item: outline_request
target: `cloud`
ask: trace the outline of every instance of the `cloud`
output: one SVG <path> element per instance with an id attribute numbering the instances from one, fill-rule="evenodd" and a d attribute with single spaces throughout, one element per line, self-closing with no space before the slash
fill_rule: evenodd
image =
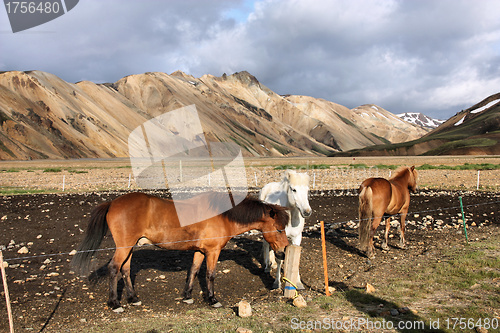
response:
<path id="1" fill-rule="evenodd" d="M 283 94 L 300 94 L 324 98 L 351 108 L 366 103 L 375 103 L 394 113 L 407 112 L 422 112 L 435 117 L 446 118 L 498 91 L 500 74 L 500 3 L 495 0 L 470 1 L 466 0 L 426 0 L 412 1 L 390 0 L 343 0 L 321 1 L 295 0 L 235 1 L 231 0 L 147 1 L 114 0 L 102 1 L 81 1 L 69 14 L 26 33 L 8 34 L 9 26 L 0 25 L 0 46 L 10 51 L 0 57 L 0 69 L 38 69 L 51 72 L 71 82 L 86 79 L 99 82 L 115 81 L 126 75 L 151 71 L 172 72 L 179 69 L 194 75 L 231 73 L 245 69 L 274 91 Z"/>

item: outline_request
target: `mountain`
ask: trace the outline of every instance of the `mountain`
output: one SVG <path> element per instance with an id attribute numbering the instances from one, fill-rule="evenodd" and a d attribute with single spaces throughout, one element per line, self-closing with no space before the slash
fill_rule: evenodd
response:
<path id="1" fill-rule="evenodd" d="M 213 142 L 234 142 L 241 146 L 244 156 L 283 156 L 328 155 L 334 152 L 365 147 L 371 145 L 416 139 L 427 133 L 423 128 L 397 120 L 397 126 L 390 127 L 397 117 L 374 105 L 363 111 L 365 106 L 352 110 L 332 102 L 305 96 L 280 96 L 263 85 L 251 74 L 243 72 L 218 77 L 207 75 L 197 78 L 178 71 L 169 75 L 164 73 L 149 73 L 127 76 L 114 83 L 98 84 L 87 81 L 68 83 L 52 74 L 39 71 L 20 72 L 12 71 L 0 73 L 0 159 L 83 158 L 128 157 L 128 137 L 131 131 L 148 120 L 164 113 L 189 105 L 195 104 L 199 114 L 207 140 Z"/>
<path id="2" fill-rule="evenodd" d="M 500 92 L 488 97 L 467 109 L 461 111 L 430 132 L 418 139 L 396 144 L 379 145 L 332 154 L 332 156 L 372 156 L 395 155 L 495 155 L 500 154 Z"/>
<path id="3" fill-rule="evenodd" d="M 443 123 L 446 121 L 432 118 L 425 115 L 421 113 L 400 113 L 402 114 L 397 114 L 398 117 L 407 122 L 426 128 L 433 129 L 438 127 Z"/>

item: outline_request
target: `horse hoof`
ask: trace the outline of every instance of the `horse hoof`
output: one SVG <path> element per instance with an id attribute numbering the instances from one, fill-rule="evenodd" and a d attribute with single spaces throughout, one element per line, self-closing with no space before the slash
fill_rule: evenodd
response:
<path id="1" fill-rule="evenodd" d="M 219 302 L 216 303 L 211 305 L 213 308 L 218 308 L 222 307 L 222 304 Z"/>
<path id="2" fill-rule="evenodd" d="M 273 283 L 272 289 L 280 289 L 281 287 L 280 283 L 278 282 L 274 282 L 276 283 Z"/>
<path id="3" fill-rule="evenodd" d="M 305 288 L 303 284 L 301 283 L 303 282 L 299 282 L 295 285 L 297 286 L 297 290 L 305 290 Z"/>
<path id="4" fill-rule="evenodd" d="M 120 307 L 113 309 L 112 311 L 116 313 L 120 313 L 124 312 L 124 308 L 120 306 Z"/>
<path id="5" fill-rule="evenodd" d="M 182 301 L 187 304 L 193 304 L 194 302 L 195 301 L 191 298 L 189 299 L 183 299 Z"/>

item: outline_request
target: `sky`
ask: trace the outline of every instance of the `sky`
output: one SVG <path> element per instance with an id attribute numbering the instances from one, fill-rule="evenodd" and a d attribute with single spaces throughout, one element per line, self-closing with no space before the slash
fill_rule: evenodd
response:
<path id="1" fill-rule="evenodd" d="M 491 95 L 500 92 L 500 1 L 496 0 L 185 0 L 81 0 L 72 10 L 48 23 L 17 33 L 12 33 L 5 7 L 0 9 L 0 71 L 21 70 L 40 70 L 52 73 L 69 82 L 88 80 L 98 83 L 114 82 L 127 75 L 154 72 L 170 73 L 180 70 L 197 77 L 207 74 L 218 76 L 246 70 L 277 94 L 307 95 L 328 100 L 352 108 L 364 104 L 376 104 L 393 113 L 420 112 L 435 118 L 446 119 Z"/>

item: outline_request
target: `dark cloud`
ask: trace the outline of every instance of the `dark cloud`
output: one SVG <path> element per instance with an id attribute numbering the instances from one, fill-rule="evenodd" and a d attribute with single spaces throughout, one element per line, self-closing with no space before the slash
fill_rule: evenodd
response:
<path id="1" fill-rule="evenodd" d="M 151 71 L 172 72 L 179 69 L 194 75 L 231 73 L 246 69 L 274 91 L 283 94 L 300 94 L 323 98 L 351 107 L 366 103 L 375 103 L 393 112 L 422 112 L 435 117 L 447 118 L 454 113 L 475 103 L 491 94 L 499 92 L 500 82 L 500 3 L 495 0 L 454 0 L 384 1 L 364 0 L 314 1 L 304 0 L 270 1 L 199 0 L 174 1 L 86 0 L 79 3 L 71 12 L 60 18 L 24 33 L 11 34 L 4 12 L 0 13 L 0 46 L 3 51 L 0 60 L 0 70 L 18 70 L 38 69 L 51 72 L 70 82 L 86 79 L 98 82 L 113 82 L 126 75 Z"/>

